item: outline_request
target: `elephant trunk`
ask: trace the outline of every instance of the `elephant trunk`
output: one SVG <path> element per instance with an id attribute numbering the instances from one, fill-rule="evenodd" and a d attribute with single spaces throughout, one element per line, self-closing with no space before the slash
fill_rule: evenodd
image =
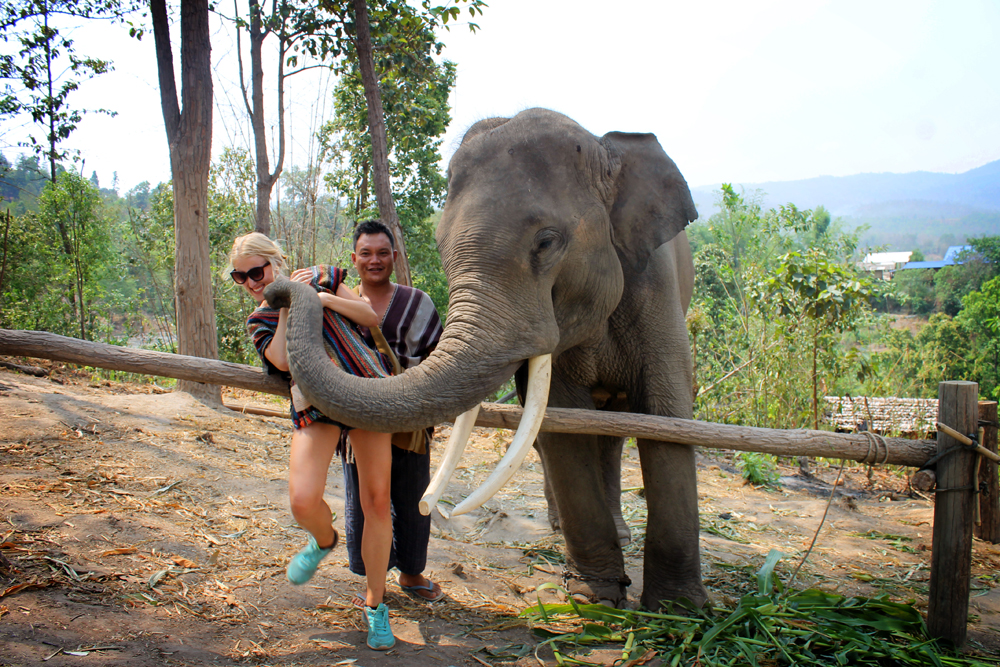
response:
<path id="1" fill-rule="evenodd" d="M 448 331 L 472 325 L 467 318 L 457 317 L 454 327 L 450 322 L 434 352 L 423 362 L 402 375 L 378 379 L 353 376 L 331 363 L 325 351 L 322 335 L 323 308 L 314 289 L 304 284 L 280 279 L 269 285 L 264 295 L 272 308 L 288 307 L 287 344 L 290 371 L 298 388 L 309 402 L 330 418 L 358 428 L 380 432 L 399 432 L 412 431 L 453 419 L 477 404 L 510 377 L 525 357 L 484 339 L 482 329 L 477 327 L 476 336 L 450 335 Z"/>

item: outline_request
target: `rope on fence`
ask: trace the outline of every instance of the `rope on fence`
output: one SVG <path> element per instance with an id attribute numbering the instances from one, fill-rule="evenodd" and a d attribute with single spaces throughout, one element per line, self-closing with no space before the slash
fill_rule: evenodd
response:
<path id="1" fill-rule="evenodd" d="M 924 467 L 928 467 L 939 460 L 957 451 L 964 450 L 971 450 L 976 456 L 973 472 L 972 484 L 961 487 L 936 488 L 935 493 L 962 491 L 972 491 L 974 496 L 978 496 L 982 490 L 978 483 L 980 466 L 984 456 L 996 462 L 1000 462 L 1000 456 L 983 447 L 980 443 L 983 437 L 983 428 L 980 427 L 978 436 L 974 434 L 967 436 L 953 428 L 938 421 L 937 426 L 939 430 L 959 441 L 961 444 L 939 453 L 929 460 Z M 980 502 L 974 502 L 974 524 L 981 525 Z"/>
<path id="2" fill-rule="evenodd" d="M 881 444 L 884 453 L 881 464 L 885 466 L 889 457 L 889 447 L 887 441 L 882 435 L 874 433 L 870 431 L 861 431 L 860 433 L 865 436 L 868 442 L 868 449 L 864 458 L 861 462 L 870 465 L 874 464 L 879 465 L 878 461 L 879 445 Z M 869 456 L 871 456 L 871 460 L 869 462 Z"/>

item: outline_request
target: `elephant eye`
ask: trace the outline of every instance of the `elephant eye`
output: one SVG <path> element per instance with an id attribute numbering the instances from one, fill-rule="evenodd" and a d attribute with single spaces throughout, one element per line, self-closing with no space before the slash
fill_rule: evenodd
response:
<path id="1" fill-rule="evenodd" d="M 535 236 L 531 256 L 531 263 L 536 272 L 542 272 L 548 269 L 556 260 L 558 255 L 561 254 L 557 251 L 565 245 L 563 235 L 557 230 L 550 228 L 540 230 Z"/>
<path id="2" fill-rule="evenodd" d="M 536 235 L 534 246 L 536 252 L 547 250 L 560 243 L 562 239 L 562 234 L 557 230 L 550 228 L 540 230 Z"/>

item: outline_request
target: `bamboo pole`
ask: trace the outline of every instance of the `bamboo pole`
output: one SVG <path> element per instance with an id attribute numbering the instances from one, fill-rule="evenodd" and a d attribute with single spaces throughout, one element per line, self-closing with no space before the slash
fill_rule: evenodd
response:
<path id="1" fill-rule="evenodd" d="M 891 438 L 810 430 L 784 430 L 747 427 L 631 413 L 555 408 L 547 408 L 540 431 L 634 437 L 709 448 L 759 452 L 777 455 L 840 458 L 855 461 L 920 467 L 936 453 L 935 441 Z M 288 397 L 287 383 L 256 368 L 214 360 L 87 342 L 43 332 L 0 330 L 0 354 L 39 357 L 97 367 L 244 388 Z M 483 403 L 476 426 L 517 429 L 522 413 L 521 407 Z"/>
<path id="2" fill-rule="evenodd" d="M 995 462 L 982 461 L 979 472 L 979 483 L 980 493 L 979 497 L 981 522 L 973 528 L 975 536 L 995 544 L 1000 543 L 1000 476 L 998 476 L 998 466 Z M 998 406 L 996 401 L 980 401 L 978 405 L 981 439 L 979 444 L 995 454 L 998 450 L 997 434 Z"/>

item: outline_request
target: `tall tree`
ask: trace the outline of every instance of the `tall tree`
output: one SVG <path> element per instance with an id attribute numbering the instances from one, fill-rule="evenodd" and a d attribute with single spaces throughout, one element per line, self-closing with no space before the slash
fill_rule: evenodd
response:
<path id="1" fill-rule="evenodd" d="M 42 138 L 32 134 L 21 145 L 48 159 L 51 182 L 57 179 L 57 164 L 71 153 L 59 147 L 78 126 L 87 110 L 70 107 L 67 99 L 85 79 L 113 70 L 110 61 L 77 55 L 73 41 L 61 33 L 55 22 L 61 17 L 68 17 L 76 22 L 80 19 L 103 18 L 120 21 L 138 6 L 136 0 L 13 0 L 0 7 L 0 37 L 4 42 L 15 41 L 21 46 L 17 54 L 0 54 L 0 78 L 6 82 L 0 96 L 0 116 L 28 114 L 34 123 L 45 130 Z M 113 111 L 97 109 L 90 111 L 114 115 Z"/>
<path id="2" fill-rule="evenodd" d="M 249 0 L 248 21 L 240 20 L 238 6 L 236 10 L 237 32 L 237 52 L 239 64 L 241 90 L 253 132 L 256 175 L 256 200 L 255 231 L 270 235 L 270 200 L 273 187 L 282 173 L 285 153 L 284 82 L 287 76 L 285 70 L 286 55 L 292 43 L 301 35 L 288 34 L 288 22 L 292 7 L 288 0 L 273 0 L 271 15 L 265 15 L 258 0 Z M 277 96 L 278 147 L 273 172 L 270 167 L 264 111 L 264 85 L 263 44 L 270 34 L 276 34 L 278 39 Z M 242 29 L 246 29 L 250 40 L 250 84 L 249 97 L 245 79 L 240 36 Z"/>
<path id="3" fill-rule="evenodd" d="M 429 293 L 440 309 L 447 306 L 447 288 L 437 252 L 432 221 L 428 219 L 445 198 L 447 183 L 439 168 L 441 139 L 451 119 L 448 98 L 455 81 L 455 65 L 449 61 L 437 63 L 429 49 L 421 54 L 413 53 L 397 54 L 378 52 L 376 66 L 382 73 L 379 87 L 383 103 L 392 190 L 407 248 L 414 285 Z M 371 148 L 365 92 L 358 69 L 353 63 L 342 75 L 335 89 L 335 118 L 320 129 L 319 136 L 326 153 L 338 166 L 325 178 L 335 193 L 347 195 L 353 204 L 355 219 L 366 214 L 368 177 L 371 171 Z M 433 35 L 427 34 L 428 41 L 433 43 Z"/>
<path id="4" fill-rule="evenodd" d="M 366 98 L 368 102 L 374 157 L 372 173 L 381 217 L 395 232 L 400 244 L 400 259 L 396 264 L 397 280 L 410 284 L 407 254 L 389 183 L 388 144 L 373 55 L 375 49 L 385 52 L 409 52 L 417 59 L 431 45 L 440 53 L 443 45 L 423 38 L 425 34 L 458 18 L 461 11 L 454 5 L 435 6 L 428 0 L 423 0 L 419 9 L 401 0 L 371 0 L 374 21 L 366 0 L 321 0 L 318 4 L 296 0 L 272 0 L 270 15 L 264 13 L 261 0 L 249 0 L 249 20 L 236 19 L 238 28 L 246 28 L 250 38 L 251 77 L 249 99 L 243 77 L 243 65 L 240 59 L 241 85 L 253 128 L 258 182 L 256 230 L 266 233 L 270 231 L 270 193 L 281 172 L 284 154 L 284 79 L 316 64 L 299 67 L 299 54 L 310 56 L 320 62 L 334 60 L 334 70 L 343 71 L 345 61 L 357 66 L 364 75 Z M 264 120 L 262 46 L 269 34 L 277 35 L 279 60 L 277 76 L 278 104 L 278 147 L 275 170 L 270 171 Z M 483 0 L 460 0 L 469 4 L 470 17 L 482 12 Z M 285 71 L 286 66 L 299 69 Z M 470 22 L 470 29 L 479 27 Z"/>
<path id="5" fill-rule="evenodd" d="M 391 189 L 386 132 L 383 107 L 377 77 L 375 72 L 368 12 L 366 0 L 353 0 L 356 35 L 356 43 L 357 63 L 362 77 L 367 105 L 368 122 L 372 148 L 372 170 L 376 197 L 382 222 L 389 227 L 397 241 L 398 259 L 395 265 L 396 282 L 407 286 L 412 285 L 405 244 Z"/>
<path id="6" fill-rule="evenodd" d="M 174 200 L 175 244 L 175 289 L 178 350 L 180 354 L 217 359 L 218 348 L 212 289 L 208 216 L 208 190 L 211 161 L 213 94 L 211 70 L 208 0 L 181 0 L 181 56 L 182 106 L 178 103 L 167 11 L 165 0 L 150 0 L 163 114 L 170 154 Z M 179 381 L 176 388 L 205 400 L 221 402 L 221 388 L 188 381 Z"/>

